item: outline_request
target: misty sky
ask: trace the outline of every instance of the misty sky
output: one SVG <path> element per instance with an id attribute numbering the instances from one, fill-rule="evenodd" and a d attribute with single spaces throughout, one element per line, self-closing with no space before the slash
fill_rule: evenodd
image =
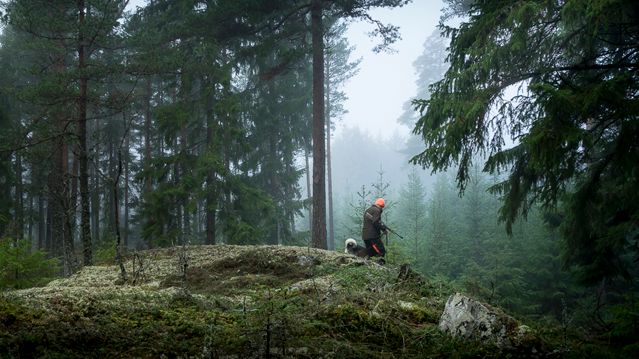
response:
<path id="1" fill-rule="evenodd" d="M 349 98 L 344 106 L 349 112 L 337 127 L 336 136 L 344 126 L 357 126 L 375 136 L 380 135 L 385 138 L 391 137 L 396 130 L 399 134 L 408 134 L 410 129 L 397 123 L 397 118 L 402 114 L 402 105 L 416 94 L 416 76 L 413 62 L 422 54 L 424 42 L 437 26 L 442 6 L 442 0 L 413 0 L 412 4 L 396 9 L 378 9 L 371 12 L 373 18 L 399 26 L 402 40 L 392 46 L 398 52 L 391 54 L 384 53 L 376 54 L 371 50 L 379 41 L 366 35 L 373 29 L 372 25 L 362 22 L 352 24 L 347 33 L 349 42 L 356 47 L 352 58 L 362 58 L 359 73 L 348 82 L 344 88 Z"/>

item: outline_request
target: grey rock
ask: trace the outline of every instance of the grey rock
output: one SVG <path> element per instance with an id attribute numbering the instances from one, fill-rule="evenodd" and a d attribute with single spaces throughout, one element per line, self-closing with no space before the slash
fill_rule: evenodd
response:
<path id="1" fill-rule="evenodd" d="M 439 329 L 455 337 L 467 339 L 478 340 L 485 343 L 491 343 L 501 348 L 512 348 L 518 346 L 531 335 L 530 330 L 527 326 L 521 325 L 513 318 L 495 308 L 458 293 L 450 296 L 446 304 L 442 315 L 439 322 Z"/>

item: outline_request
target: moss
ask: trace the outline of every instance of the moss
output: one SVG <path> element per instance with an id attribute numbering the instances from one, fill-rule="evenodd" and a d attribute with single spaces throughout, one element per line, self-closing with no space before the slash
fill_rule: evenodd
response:
<path id="1" fill-rule="evenodd" d="M 201 294 L 212 294 L 235 295 L 267 287 L 274 288 L 286 286 L 311 276 L 309 268 L 299 263 L 299 256 L 295 253 L 287 253 L 281 256 L 275 256 L 264 248 L 258 247 L 254 249 L 249 249 L 235 256 L 230 256 L 202 266 L 187 268 L 186 282 L 182 283 L 182 275 L 173 275 L 169 276 L 161 282 L 160 287 L 165 288 L 184 285 L 190 291 Z"/>
<path id="2" fill-rule="evenodd" d="M 417 304 L 409 303 L 412 305 L 408 305 L 402 304 L 405 302 L 400 302 L 397 309 L 395 311 L 397 317 L 411 322 L 415 324 L 422 324 L 429 323 L 433 324 L 438 323 L 439 319 L 441 315 L 441 311 L 435 308 L 422 306 Z"/>
<path id="3" fill-rule="evenodd" d="M 186 248 L 189 265 L 184 289 L 177 264 L 177 250 L 154 250 L 140 254 L 137 260 L 147 264 L 139 282 L 114 286 L 119 271 L 114 266 L 88 267 L 72 278 L 58 280 L 44 288 L 9 293 L 0 300 L 0 351 L 15 357 L 104 357 L 135 358 L 224 356 L 253 357 L 264 355 L 268 343 L 274 356 L 307 357 L 373 358 L 394 356 L 417 357 L 496 357 L 494 348 L 455 340 L 440 333 L 436 327 L 443 303 L 426 280 L 398 281 L 398 269 L 392 266 L 382 266 L 338 253 L 291 247 L 192 246 Z"/>
<path id="4" fill-rule="evenodd" d="M 26 357 L 55 356 L 66 357 L 83 357 L 92 356 L 96 353 L 109 353 L 112 357 L 116 352 L 124 357 L 146 356 L 150 353 L 177 355 L 186 353 L 193 354 L 194 348 L 201 348 L 208 328 L 208 321 L 214 321 L 214 313 L 203 311 L 195 306 L 174 306 L 168 309 L 157 306 L 146 308 L 132 308 L 125 305 L 118 309 L 102 307 L 97 302 L 95 310 L 82 312 L 72 310 L 75 303 L 68 301 L 57 302 L 58 313 L 36 323 L 30 319 L 36 317 L 44 318 L 42 314 L 34 315 L 25 308 L 10 303 L 2 302 L 1 311 L 3 317 L 12 319 L 5 322 L 2 332 L 11 334 L 0 336 L 0 347 L 15 356 Z M 152 343 L 151 347 L 145 343 Z"/>

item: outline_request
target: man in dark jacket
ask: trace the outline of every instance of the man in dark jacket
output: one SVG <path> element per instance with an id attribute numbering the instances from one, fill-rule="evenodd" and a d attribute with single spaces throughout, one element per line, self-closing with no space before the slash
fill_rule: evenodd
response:
<path id="1" fill-rule="evenodd" d="M 381 215 L 386 201 L 382 198 L 378 198 L 372 206 L 365 211 L 363 220 L 362 237 L 368 251 L 368 256 L 371 257 L 377 256 L 384 257 L 386 252 L 381 237 L 382 233 L 387 234 L 387 229 L 381 220 Z"/>

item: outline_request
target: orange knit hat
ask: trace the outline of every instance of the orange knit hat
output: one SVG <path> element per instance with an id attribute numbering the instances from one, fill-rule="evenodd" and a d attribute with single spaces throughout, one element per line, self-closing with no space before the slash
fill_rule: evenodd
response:
<path id="1" fill-rule="evenodd" d="M 376 199 L 374 204 L 378 206 L 383 208 L 385 205 L 385 200 L 383 198 L 380 198 Z"/>

